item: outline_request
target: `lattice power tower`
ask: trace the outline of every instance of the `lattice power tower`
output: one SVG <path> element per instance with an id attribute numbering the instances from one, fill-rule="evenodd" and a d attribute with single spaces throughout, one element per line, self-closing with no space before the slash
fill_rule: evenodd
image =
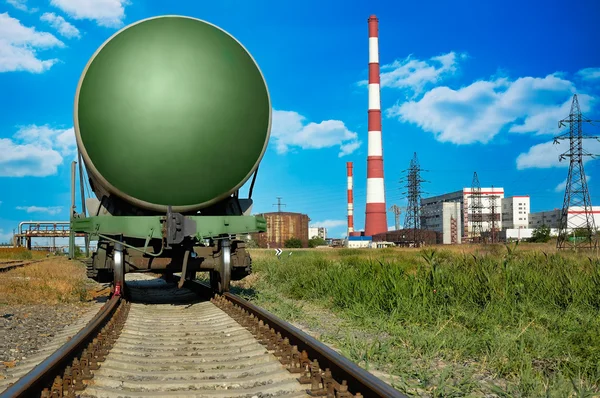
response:
<path id="1" fill-rule="evenodd" d="M 476 242 L 480 242 L 482 238 L 483 228 L 483 209 L 481 188 L 477 174 L 475 171 L 472 182 L 471 197 L 471 202 L 469 207 L 470 213 L 469 217 L 471 222 L 472 229 L 471 230 L 471 241 L 475 243 Z"/>
<path id="2" fill-rule="evenodd" d="M 421 241 L 420 237 L 421 223 L 421 212 L 420 201 L 422 192 L 421 187 L 421 183 L 426 181 L 421 179 L 420 173 L 423 171 L 420 167 L 416 152 L 410 163 L 409 169 L 405 170 L 406 174 L 406 179 L 401 180 L 400 182 L 405 182 L 407 190 L 404 194 L 408 200 L 404 224 L 404 229 L 412 232 L 414 244 L 419 247 Z"/>
<path id="3" fill-rule="evenodd" d="M 585 135 L 582 130 L 582 123 L 592 123 L 593 121 L 583 117 L 576 93 L 573 97 L 569 116 L 559 122 L 559 128 L 569 124 L 569 131 L 555 137 L 554 141 L 555 145 L 561 140 L 569 140 L 569 150 L 560 155 L 560 161 L 570 157 L 570 162 L 561 215 L 557 245 L 557 249 L 572 248 L 593 248 L 597 247 L 596 229 L 592 211 L 592 205 L 588 189 L 583 162 L 584 156 L 594 156 L 583 149 L 583 139 L 596 139 L 600 137 Z"/>

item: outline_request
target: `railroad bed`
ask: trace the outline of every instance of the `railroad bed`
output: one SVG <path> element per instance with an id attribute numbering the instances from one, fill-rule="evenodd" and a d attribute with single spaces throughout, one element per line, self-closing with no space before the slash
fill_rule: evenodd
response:
<path id="1" fill-rule="evenodd" d="M 7 271 L 28 265 L 36 263 L 38 263 L 45 260 L 46 259 L 41 259 L 37 260 L 0 260 L 0 272 L 4 272 Z"/>
<path id="2" fill-rule="evenodd" d="M 266 326 L 263 311 L 230 294 L 209 299 L 197 293 L 207 291 L 205 286 L 188 281 L 183 289 L 177 289 L 176 283 L 157 278 L 150 279 L 142 274 L 129 274 L 127 284 L 127 301 L 121 299 L 110 322 L 103 330 L 105 345 L 86 343 L 87 351 L 78 356 L 78 360 L 63 361 L 65 365 L 72 365 L 67 371 L 62 367 L 52 389 L 58 393 L 66 382 L 71 392 L 81 397 L 305 397 L 317 395 L 345 398 L 367 396 L 404 397 L 400 393 L 375 377 L 281 320 L 271 318 L 272 326 Z M 36 383 L 35 370 L 13 386 L 13 392 Z M 46 373 L 46 382 L 36 385 L 37 397 L 42 387 L 50 387 Z M 321 370 L 317 358 L 332 368 Z M 245 314 L 242 307 L 246 307 L 252 315 Z M 51 397 L 49 389 L 43 396 Z M 236 299 L 242 304 L 236 307 Z M 291 332 L 281 329 L 289 327 Z"/>

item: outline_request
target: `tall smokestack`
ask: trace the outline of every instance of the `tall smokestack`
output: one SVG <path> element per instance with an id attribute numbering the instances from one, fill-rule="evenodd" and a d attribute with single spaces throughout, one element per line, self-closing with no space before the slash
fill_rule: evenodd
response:
<path id="1" fill-rule="evenodd" d="M 348 225 L 348 237 L 354 232 L 353 211 L 353 162 L 347 162 L 347 187 L 348 205 L 347 209 Z"/>
<path id="2" fill-rule="evenodd" d="M 368 96 L 368 147 L 367 170 L 367 193 L 366 208 L 365 235 L 369 236 L 388 231 L 385 198 L 382 148 L 381 125 L 380 86 L 380 76 L 378 42 L 378 20 L 375 15 L 371 15 L 368 20 L 369 40 L 369 73 Z"/>

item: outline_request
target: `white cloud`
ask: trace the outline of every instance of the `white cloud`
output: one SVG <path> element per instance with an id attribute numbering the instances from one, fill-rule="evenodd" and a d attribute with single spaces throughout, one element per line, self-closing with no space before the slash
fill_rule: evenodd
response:
<path id="1" fill-rule="evenodd" d="M 28 213 L 47 213 L 50 215 L 54 215 L 59 213 L 63 210 L 61 206 L 48 207 L 32 206 L 17 206 L 16 209 L 25 211 Z"/>
<path id="2" fill-rule="evenodd" d="M 347 220 L 323 220 L 325 221 L 315 222 L 311 222 L 311 226 L 318 227 L 331 228 L 335 228 L 345 226 L 347 225 Z"/>
<path id="3" fill-rule="evenodd" d="M 565 177 L 565 180 L 557 185 L 554 190 L 556 192 L 564 192 L 566 188 L 567 179 Z M 589 186 L 589 181 L 591 180 L 591 176 L 587 175 L 586 176 L 586 181 L 588 184 Z"/>
<path id="4" fill-rule="evenodd" d="M 462 59 L 466 58 L 466 54 L 456 54 L 454 51 L 449 53 L 433 57 L 426 61 L 415 59 L 410 55 L 403 60 L 396 60 L 391 64 L 381 65 L 380 80 L 381 87 L 406 88 L 413 90 L 415 95 L 422 93 L 426 85 L 433 83 L 437 83 L 447 76 L 454 74 L 457 70 L 458 58 Z M 364 80 L 358 83 L 364 85 L 368 84 L 368 80 Z"/>
<path id="5" fill-rule="evenodd" d="M 559 161 L 560 155 L 569 149 L 569 144 L 568 140 L 560 140 L 556 145 L 552 141 L 535 145 L 530 148 L 528 152 L 522 153 L 517 157 L 516 163 L 519 170 L 530 168 L 569 167 L 569 157 Z M 596 140 L 586 139 L 583 144 L 583 149 L 593 154 L 600 154 L 600 142 Z M 586 155 L 583 160 L 584 164 L 592 158 Z"/>
<path id="6" fill-rule="evenodd" d="M 78 29 L 73 25 L 65 20 L 62 16 L 56 15 L 55 13 L 51 13 L 45 12 L 40 18 L 40 20 L 47 22 L 63 36 L 69 38 L 77 37 L 78 38 L 80 37 L 80 33 Z"/>
<path id="7" fill-rule="evenodd" d="M 600 68 L 586 68 L 577 72 L 577 75 L 581 77 L 582 79 L 587 80 L 596 80 L 600 79 Z"/>
<path id="8" fill-rule="evenodd" d="M 338 120 L 328 120 L 317 123 L 312 122 L 305 124 L 305 117 L 293 111 L 285 111 L 273 110 L 273 116 L 271 136 L 279 154 L 285 154 L 289 149 L 289 147 L 297 146 L 303 149 L 318 149 L 339 146 L 340 150 L 339 157 L 353 153 L 361 144 L 356 133 L 348 130 L 343 122 Z"/>
<path id="9" fill-rule="evenodd" d="M 88 19 L 96 21 L 97 24 L 104 27 L 117 28 L 122 26 L 125 15 L 124 7 L 130 4 L 128 0 L 51 0 L 50 4 L 60 9 L 75 19 Z"/>
<path id="10" fill-rule="evenodd" d="M 21 177 L 28 176 L 43 177 L 55 174 L 59 165 L 63 162 L 63 156 L 74 156 L 76 147 L 73 128 L 67 129 L 53 129 L 47 126 L 30 125 L 22 127 L 14 134 L 12 139 L 4 138 L 0 139 L 0 177 Z"/>
<path id="11" fill-rule="evenodd" d="M 504 128 L 513 133 L 534 132 L 538 134 L 558 134 L 558 121 L 568 115 L 572 96 L 576 91 L 573 83 L 560 77 L 556 74 L 551 74 L 543 78 L 524 77 L 513 80 L 506 78 L 499 78 L 489 81 L 481 80 L 456 90 L 446 87 L 437 87 L 429 91 L 419 101 L 411 101 L 396 105 L 386 111 L 387 117 L 398 117 L 401 121 L 414 123 L 426 131 L 433 133 L 438 141 L 459 144 L 488 143 Z M 578 95 L 582 112 L 586 112 L 594 98 L 584 94 Z"/>
<path id="12" fill-rule="evenodd" d="M 21 71 L 27 71 L 36 73 L 40 73 L 45 71 L 52 67 L 58 60 L 54 59 L 42 60 L 38 58 L 36 53 L 38 49 L 49 49 L 55 47 L 64 47 L 64 44 L 52 34 L 47 32 L 38 32 L 32 27 L 26 27 L 17 19 L 10 17 L 8 13 L 2 13 L 0 16 L 0 72 Z"/>
<path id="13" fill-rule="evenodd" d="M 27 0 L 6 0 L 6 2 L 14 7 L 19 10 L 32 13 L 38 11 L 38 9 L 36 8 L 32 8 L 30 9 L 27 5 Z"/>

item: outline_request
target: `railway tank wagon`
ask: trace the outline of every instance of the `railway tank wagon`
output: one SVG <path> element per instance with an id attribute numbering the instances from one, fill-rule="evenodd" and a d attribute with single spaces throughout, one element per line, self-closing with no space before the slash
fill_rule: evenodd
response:
<path id="1" fill-rule="evenodd" d="M 75 233 L 86 233 L 89 239 L 98 240 L 97 249 L 87 261 L 88 277 L 100 281 L 113 281 L 116 293 L 124 288 L 124 274 L 131 272 L 183 273 L 179 284 L 201 272 L 210 272 L 211 287 L 220 292 L 228 291 L 230 280 L 240 280 L 251 272 L 251 259 L 239 235 L 266 231 L 265 218 L 250 215 L 252 192 L 260 163 L 268 143 L 271 126 L 271 106 L 268 88 L 262 73 L 252 56 L 234 37 L 222 29 L 205 21 L 185 16 L 165 15 L 142 20 L 125 27 L 104 42 L 91 57 L 81 74 L 74 100 L 74 127 L 79 157 L 79 185 L 84 198 L 84 174 L 95 196 L 81 201 L 82 213 L 75 213 L 76 167 L 74 161 L 72 173 L 71 259 L 73 255 Z M 239 197 L 240 187 L 251 180 L 247 198 Z"/>

